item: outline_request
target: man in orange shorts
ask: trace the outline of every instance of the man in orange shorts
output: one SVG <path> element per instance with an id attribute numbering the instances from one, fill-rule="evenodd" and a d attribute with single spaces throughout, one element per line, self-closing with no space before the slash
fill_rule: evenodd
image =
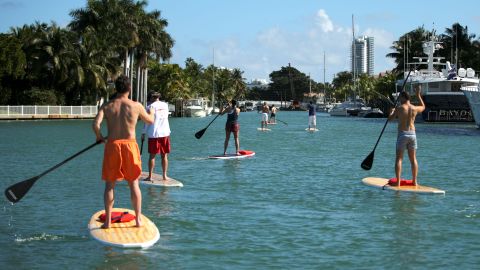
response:
<path id="1" fill-rule="evenodd" d="M 102 173 L 102 178 L 105 182 L 104 200 L 106 217 L 105 222 L 101 227 L 105 229 L 109 228 L 111 219 L 111 212 L 114 202 L 114 190 L 116 182 L 124 179 L 128 181 L 130 189 L 132 204 L 135 211 L 136 219 L 136 226 L 141 226 L 141 192 L 139 188 L 138 179 L 141 173 L 141 161 L 138 146 L 135 139 L 135 128 L 138 118 L 149 124 L 153 123 L 153 111 L 148 114 L 145 109 L 140 103 L 133 101 L 128 98 L 131 89 L 128 77 L 122 75 L 115 81 L 116 97 L 103 105 L 99 110 L 93 122 L 93 128 L 97 141 L 107 141 L 105 146 Z M 101 124 L 104 118 L 107 123 L 108 139 L 101 134 Z"/>

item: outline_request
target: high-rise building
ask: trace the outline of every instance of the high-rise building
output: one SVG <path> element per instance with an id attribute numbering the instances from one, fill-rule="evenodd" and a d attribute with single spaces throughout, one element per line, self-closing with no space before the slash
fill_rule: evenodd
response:
<path id="1" fill-rule="evenodd" d="M 363 36 L 363 37 L 356 38 L 352 44 L 351 58 L 352 62 L 351 65 L 351 69 L 352 73 L 355 73 L 355 76 L 359 74 L 365 73 L 369 75 L 374 75 L 374 37 Z"/>

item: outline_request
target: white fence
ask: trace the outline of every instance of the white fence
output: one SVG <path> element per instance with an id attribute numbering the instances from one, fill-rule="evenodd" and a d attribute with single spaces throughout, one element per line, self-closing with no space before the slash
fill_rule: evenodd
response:
<path id="1" fill-rule="evenodd" d="M 40 116 L 44 115 L 46 116 L 50 115 L 67 116 L 71 116 L 88 117 L 95 116 L 97 112 L 97 106 L 35 106 L 37 105 L 31 106 L 24 105 L 16 106 L 10 106 L 0 106 L 0 117 L 17 116 Z"/>

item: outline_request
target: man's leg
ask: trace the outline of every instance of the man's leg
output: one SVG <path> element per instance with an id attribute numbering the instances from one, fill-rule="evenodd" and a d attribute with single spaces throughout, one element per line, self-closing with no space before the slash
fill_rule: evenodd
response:
<path id="1" fill-rule="evenodd" d="M 150 154 L 149 156 L 149 160 L 148 164 L 149 172 L 148 180 L 152 180 L 153 168 L 154 170 L 155 162 L 155 158 L 156 154 Z"/>
<path id="2" fill-rule="evenodd" d="M 234 137 L 236 150 L 236 154 L 239 155 L 239 148 L 240 150 L 239 143 L 239 131 L 235 131 L 234 133 Z"/>
<path id="3" fill-rule="evenodd" d="M 111 213 L 114 203 L 114 189 L 116 182 L 117 181 L 105 181 L 104 199 L 105 213 L 105 221 L 103 225 L 102 226 L 103 229 L 107 229 L 110 227 L 111 217 Z"/>
<path id="4" fill-rule="evenodd" d="M 224 145 L 224 156 L 226 153 L 229 141 L 230 133 L 230 131 L 226 131 L 226 135 Z"/>
<path id="5" fill-rule="evenodd" d="M 129 187 L 130 187 L 131 201 L 133 207 L 135 212 L 136 220 L 136 226 L 139 227 L 142 225 L 141 216 L 141 206 L 142 197 L 141 192 L 139 186 L 138 179 L 133 181 L 128 181 Z"/>
<path id="6" fill-rule="evenodd" d="M 168 154 L 164 153 L 165 154 L 161 154 L 162 164 L 163 176 L 163 180 L 167 180 L 168 161 Z"/>
<path id="7" fill-rule="evenodd" d="M 396 153 L 395 172 L 397 180 L 397 186 L 400 186 L 401 177 L 402 165 L 403 153 L 403 149 L 397 149 L 396 152 Z"/>
<path id="8" fill-rule="evenodd" d="M 412 180 L 414 185 L 417 185 L 418 164 L 417 162 L 416 155 L 416 151 L 413 147 L 412 149 L 408 149 L 408 155 L 410 160 L 412 173 Z"/>

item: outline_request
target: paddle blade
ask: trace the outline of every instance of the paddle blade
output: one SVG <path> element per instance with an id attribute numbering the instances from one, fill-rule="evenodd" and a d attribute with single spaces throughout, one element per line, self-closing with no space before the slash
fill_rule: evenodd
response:
<path id="1" fill-rule="evenodd" d="M 365 170 L 370 170 L 372 168 L 374 157 L 374 151 L 372 151 L 363 161 L 361 164 L 361 168 Z"/>
<path id="2" fill-rule="evenodd" d="M 5 190 L 5 195 L 10 202 L 15 203 L 21 200 L 24 196 L 38 179 L 41 177 L 37 176 L 34 176 L 36 177 L 31 178 L 15 184 L 9 187 Z"/>
<path id="3" fill-rule="evenodd" d="M 196 133 L 195 132 L 195 136 L 198 140 L 199 139 L 202 137 L 206 130 L 206 128 L 205 128 L 201 130 Z"/>

